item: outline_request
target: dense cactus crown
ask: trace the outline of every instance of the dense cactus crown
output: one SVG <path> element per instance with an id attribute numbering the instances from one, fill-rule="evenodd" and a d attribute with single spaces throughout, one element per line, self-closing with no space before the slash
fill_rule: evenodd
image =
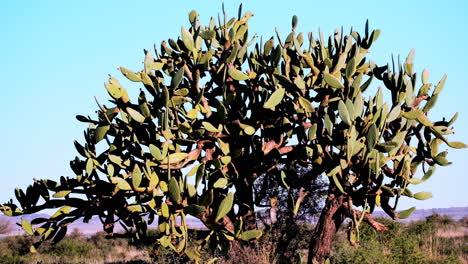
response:
<path id="1" fill-rule="evenodd" d="M 134 101 L 116 78 L 110 77 L 105 86 L 111 97 L 111 107 L 100 106 L 97 119 L 78 115 L 77 120 L 91 124 L 85 133 L 85 145 L 74 142 L 80 156 L 71 162 L 75 177 L 61 177 L 60 181 L 37 180 L 24 191 L 17 189 L 16 193 L 21 209 L 11 202 L 3 205 L 2 212 L 8 215 L 30 214 L 44 209 L 59 208 L 49 219 L 38 218 L 29 223 L 23 219 L 22 225 L 27 233 L 40 236 L 41 241 L 51 239 L 58 241 L 65 235 L 68 224 L 83 217 L 85 222 L 95 215 L 102 220 L 105 231 L 112 233 L 116 221 L 135 229 L 137 238 L 144 234 L 157 215 L 157 227 L 161 231 L 160 244 L 196 258 L 194 252 L 186 250 L 187 228 L 185 221 L 187 214 L 197 217 L 219 238 L 250 240 L 262 235 L 251 222 L 254 207 L 253 182 L 261 175 L 270 175 L 287 189 L 290 176 L 282 168 L 299 165 L 311 168 L 302 182 L 304 188 L 320 175 L 328 175 L 331 192 L 346 196 L 353 222 L 350 239 L 355 242 L 359 224 L 375 206 L 380 206 L 393 218 L 406 217 L 412 209 L 396 214 L 395 207 L 401 195 L 422 199 L 430 198 L 430 193 L 422 192 L 413 194 L 407 187 L 411 184 L 418 184 L 428 179 L 437 165 L 447 166 L 446 151 L 438 152 L 439 145 L 443 143 L 456 148 L 466 147 L 463 143 L 447 141 L 446 135 L 452 133 L 450 127 L 455 120 L 431 122 L 426 114 L 434 105 L 444 85 L 445 77 L 435 86 L 428 82 L 428 71 L 423 71 L 420 83 L 413 71 L 413 51 L 403 64 L 379 67 L 366 57 L 371 46 L 378 38 L 380 30 L 369 31 L 367 24 L 363 35 L 353 31 L 346 37 L 342 30 L 326 40 L 320 32 L 319 39 L 296 32 L 297 17 L 293 18 L 292 31 L 284 41 L 277 37 L 279 44 L 272 38 L 264 43 L 255 42 L 255 36 L 249 36 L 248 25 L 251 13 L 217 23 L 213 18 L 208 26 L 199 25 L 198 15 L 194 10 L 189 14 L 190 28 L 182 28 L 180 37 L 163 42 L 153 58 L 150 51 L 145 51 L 144 69 L 137 72 L 124 68 L 119 68 L 125 77 L 145 88 Z M 364 95 L 373 82 L 384 85 L 369 100 Z M 384 104 L 384 91 L 390 91 L 391 101 Z M 421 166 L 425 175 L 420 179 L 414 177 Z M 354 207 L 362 207 L 363 213 L 354 212 Z"/>

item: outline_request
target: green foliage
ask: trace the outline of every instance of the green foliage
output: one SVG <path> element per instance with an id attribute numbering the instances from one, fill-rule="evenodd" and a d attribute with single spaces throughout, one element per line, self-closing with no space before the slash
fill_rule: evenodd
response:
<path id="1" fill-rule="evenodd" d="M 334 263 L 424 263 L 461 263 L 467 256 L 463 245 L 466 241 L 463 235 L 459 236 L 447 237 L 440 235 L 441 231 L 460 228 L 461 226 L 450 218 L 434 215 L 429 217 L 424 221 L 420 221 L 404 224 L 389 221 L 388 219 L 377 219 L 386 224 L 389 229 L 387 232 L 379 233 L 368 226 L 363 226 L 360 231 L 361 235 L 360 246 L 350 246 L 342 240 L 338 239 L 338 243 L 334 246 Z M 337 236 L 343 236 L 344 234 L 338 233 Z"/>
<path id="2" fill-rule="evenodd" d="M 34 241 L 30 236 L 14 236 L 3 238 L 0 242 L 1 256 L 1 263 L 81 263 L 114 262 L 141 261 L 138 263 L 151 263 L 151 259 L 149 252 L 149 248 L 143 248 L 139 249 L 129 243 L 129 240 L 123 238 L 110 240 L 106 239 L 104 233 L 98 233 L 90 237 L 86 237 L 79 232 L 73 231 L 70 235 L 66 237 L 58 243 L 54 245 L 49 242 L 45 242 L 39 249 L 37 253 L 30 253 L 29 250 Z"/>
<path id="3" fill-rule="evenodd" d="M 25 231 L 40 237 L 34 247 L 47 240 L 59 241 L 66 232 L 68 224 L 83 217 L 85 222 L 95 215 L 102 219 L 104 230 L 111 235 L 117 221 L 127 229 L 134 229 L 136 238 L 141 239 L 156 218 L 160 232 L 157 244 L 198 261 L 197 254 L 187 250 L 188 238 L 185 213 L 193 213 L 212 231 L 207 238 L 222 241 L 257 238 L 254 208 L 260 206 L 267 194 L 254 188 L 260 175 L 271 175 L 290 192 L 287 199 L 292 212 L 296 215 L 303 198 L 294 200 L 294 193 L 309 189 L 319 176 L 329 176 L 329 193 L 345 197 L 351 206 L 362 207 L 364 213 L 370 213 L 379 205 L 393 218 L 398 218 L 396 206 L 401 195 L 410 193 L 408 185 L 426 180 L 430 175 L 420 181 L 415 178 L 418 168 L 450 165 L 446 151 L 438 152 L 439 145 L 444 144 L 454 148 L 464 148 L 465 144 L 448 140 L 453 120 L 430 121 L 428 113 L 433 107 L 445 83 L 446 76 L 434 87 L 429 82 L 428 71 L 423 71 L 423 81 L 417 93 L 417 75 L 413 72 L 414 50 L 402 65 L 378 66 L 366 56 L 380 34 L 379 30 L 369 31 L 367 23 L 365 33 L 338 31 L 326 41 L 321 31 L 317 40 L 310 33 L 306 41 L 301 33 L 297 34 L 298 18 L 293 17 L 291 33 L 283 42 L 277 31 L 278 45 L 273 38 L 264 43 L 258 43 L 248 30 L 249 12 L 242 15 L 241 7 L 237 18 L 214 19 L 206 26 L 199 25 L 198 14 L 193 10 L 189 15 L 190 27 L 182 27 L 180 37 L 163 41 L 153 54 L 145 49 L 144 68 L 140 71 L 118 68 L 125 78 L 142 88 L 137 99 L 130 98 L 122 84 L 112 75 L 104 85 L 111 97 L 110 106 L 99 105 L 97 118 L 77 116 L 78 120 L 88 124 L 84 144 L 74 143 L 80 156 L 70 162 L 74 177 L 61 177 L 59 181 L 37 180 L 24 191 L 19 189 L 15 193 L 20 206 L 10 202 L 0 207 L 3 213 L 10 216 L 34 213 L 44 209 L 58 209 L 52 217 L 21 223 Z M 294 168 L 298 166 L 313 168 L 298 184 L 290 185 L 295 176 L 283 174 L 282 168 Z M 384 104 L 382 87 L 368 99 L 364 94 L 375 81 L 384 86 L 392 101 Z M 349 214 L 357 231 L 363 219 Z M 431 195 L 424 192 L 411 196 L 417 199 L 427 199 Z M 185 173 L 196 165 L 196 170 Z M 409 210 L 399 216 L 409 215 Z"/>

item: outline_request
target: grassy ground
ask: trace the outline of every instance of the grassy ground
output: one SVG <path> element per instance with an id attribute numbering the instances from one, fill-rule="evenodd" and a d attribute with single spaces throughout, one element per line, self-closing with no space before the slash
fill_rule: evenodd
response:
<path id="1" fill-rule="evenodd" d="M 468 263 L 468 219 L 456 222 L 443 216 L 434 215 L 423 221 L 419 221 L 408 224 L 403 224 L 383 219 L 391 231 L 379 233 L 364 225 L 361 228 L 361 239 L 359 245 L 351 247 L 346 238 L 346 225 L 342 226 L 336 237 L 336 241 L 333 251 L 332 263 L 377 263 L 388 264 L 405 263 L 463 263 Z M 128 239 L 123 238 L 113 239 L 106 239 L 101 232 L 88 238 L 75 231 L 56 245 L 44 244 L 36 254 L 29 253 L 29 248 L 32 243 L 32 238 L 25 236 L 19 236 L 7 237 L 0 240 L 0 263 L 186 263 L 188 260 L 163 249 L 156 252 L 153 248 L 156 234 L 152 233 L 145 243 L 134 244 Z M 234 245 L 227 253 L 215 248 L 211 250 L 207 249 L 203 253 L 203 259 L 208 260 L 214 257 L 219 257 L 218 263 L 299 263 L 306 260 L 308 239 L 311 233 L 311 227 L 303 225 L 294 230 L 283 230 L 281 235 L 292 233 L 292 239 L 283 257 L 278 257 L 278 233 L 267 233 L 253 246 Z M 201 238 L 205 234 L 194 231 L 191 235 L 195 238 Z"/>

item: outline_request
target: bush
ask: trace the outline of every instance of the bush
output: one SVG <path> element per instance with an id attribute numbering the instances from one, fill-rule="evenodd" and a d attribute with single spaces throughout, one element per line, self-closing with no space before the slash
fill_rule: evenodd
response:
<path id="1" fill-rule="evenodd" d="M 337 235 L 337 243 L 334 248 L 334 254 L 333 259 L 335 263 L 380 263 L 384 264 L 389 263 L 461 263 L 462 259 L 466 259 L 466 239 L 454 238 L 448 239 L 439 237 L 436 232 L 441 229 L 445 229 L 449 226 L 455 227 L 456 222 L 445 216 L 433 215 L 422 221 L 418 221 L 407 224 L 403 224 L 385 219 L 377 220 L 386 224 L 390 231 L 382 233 L 378 233 L 367 225 L 363 225 L 360 230 L 361 238 L 361 245 L 352 247 L 346 240 L 345 230 L 341 230 Z"/>
<path id="2" fill-rule="evenodd" d="M 466 217 L 464 217 L 458 221 L 463 227 L 468 227 L 468 217 L 464 216 Z"/>

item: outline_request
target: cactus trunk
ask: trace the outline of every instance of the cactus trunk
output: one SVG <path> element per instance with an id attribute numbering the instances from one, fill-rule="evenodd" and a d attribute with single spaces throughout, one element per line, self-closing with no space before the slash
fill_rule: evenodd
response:
<path id="1" fill-rule="evenodd" d="M 308 264 L 317 263 L 324 263 L 330 255 L 333 239 L 335 234 L 338 230 L 345 218 L 345 209 L 343 206 L 345 196 L 330 193 L 327 198 L 325 206 L 322 211 L 319 221 L 316 226 L 311 240 L 309 246 Z"/>
<path id="2" fill-rule="evenodd" d="M 236 185 L 236 190 L 238 190 L 238 198 L 242 206 L 239 206 L 239 215 L 242 216 L 244 225 L 243 226 L 244 231 L 257 229 L 257 225 L 256 220 L 254 208 L 253 191 L 251 185 L 243 181 L 241 183 Z"/>

